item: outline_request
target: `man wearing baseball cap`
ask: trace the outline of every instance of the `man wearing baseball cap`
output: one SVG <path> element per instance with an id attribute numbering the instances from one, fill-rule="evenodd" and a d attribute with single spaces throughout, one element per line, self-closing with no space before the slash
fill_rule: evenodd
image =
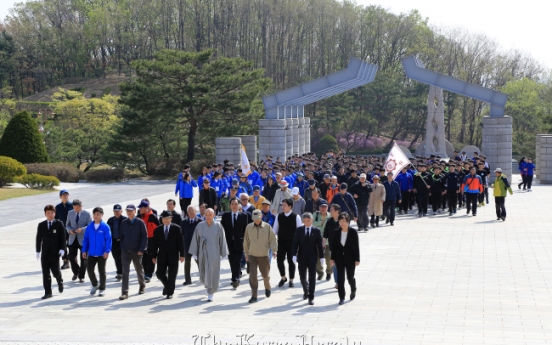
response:
<path id="1" fill-rule="evenodd" d="M 116 277 L 117 281 L 122 281 L 122 268 L 121 253 L 120 234 L 121 224 L 123 220 L 128 218 L 122 215 L 122 206 L 119 204 L 115 204 L 113 208 L 113 212 L 114 216 L 108 219 L 107 224 L 111 228 L 112 242 L 112 246 L 111 250 L 113 258 L 115 262 L 116 268 Z"/>
<path id="2" fill-rule="evenodd" d="M 495 196 L 495 209 L 496 207 L 497 220 L 505 221 L 506 215 L 505 203 L 506 193 L 508 192 L 513 196 L 513 192 L 507 178 L 503 173 L 501 168 L 495 168 L 496 181 L 490 187 L 494 189 L 493 195 Z"/>
<path id="3" fill-rule="evenodd" d="M 122 267 L 122 293 L 119 299 L 124 300 L 128 298 L 129 282 L 129 277 L 130 263 L 132 262 L 136 271 L 139 287 L 139 294 L 144 294 L 146 286 L 144 276 L 144 270 L 142 264 L 142 260 L 143 254 L 147 248 L 148 240 L 147 232 L 145 223 L 140 219 L 136 217 L 136 209 L 135 205 L 131 204 L 126 206 L 126 212 L 128 219 L 121 221 L 120 236 Z"/>
<path id="4" fill-rule="evenodd" d="M 244 248 L 245 258 L 249 264 L 250 272 L 249 277 L 249 281 L 252 293 L 249 303 L 253 303 L 257 302 L 257 298 L 258 282 L 257 278 L 258 274 L 257 268 L 259 268 L 263 279 L 265 290 L 265 295 L 267 298 L 271 296 L 269 250 L 276 259 L 278 247 L 276 237 L 272 228 L 268 223 L 262 221 L 262 212 L 259 210 L 254 210 L 252 215 L 253 223 L 248 224 L 245 231 L 244 240 Z"/>
<path id="5" fill-rule="evenodd" d="M 62 189 L 59 193 L 59 197 L 61 200 L 61 202 L 55 206 L 55 219 L 60 220 L 65 227 L 67 220 L 67 218 L 69 211 L 73 210 L 73 206 L 71 201 L 69 201 L 69 193 L 67 189 Z M 60 269 L 69 269 L 69 258 L 66 250 L 62 258 L 63 260 L 63 264 Z M 66 231 L 66 242 L 68 239 L 68 234 Z"/>
<path id="6" fill-rule="evenodd" d="M 279 214 L 282 210 L 282 206 L 281 205 L 284 199 L 292 199 L 292 195 L 288 187 L 289 186 L 288 182 L 282 179 L 279 183 L 280 188 L 281 189 L 276 191 L 274 198 L 272 201 L 271 208 L 271 212 L 275 215 Z"/>

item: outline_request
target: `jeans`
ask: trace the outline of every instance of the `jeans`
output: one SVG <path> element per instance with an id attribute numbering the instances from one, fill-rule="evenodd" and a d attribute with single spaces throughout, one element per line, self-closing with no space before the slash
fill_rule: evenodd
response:
<path id="1" fill-rule="evenodd" d="M 469 215 L 470 211 L 475 215 L 477 212 L 478 199 L 479 193 L 466 193 L 465 192 L 467 213 L 468 213 Z"/>
<path id="2" fill-rule="evenodd" d="M 357 225 L 359 230 L 362 229 L 368 228 L 369 224 L 367 210 L 368 212 L 368 205 L 360 204 L 361 205 L 357 205 L 358 209 L 358 213 L 359 213 Z"/>
<path id="3" fill-rule="evenodd" d="M 100 279 L 99 286 L 99 290 L 105 290 L 106 284 L 106 272 L 105 268 L 106 264 L 106 259 L 102 256 L 92 256 L 87 258 L 87 270 L 89 278 L 91 283 L 94 287 L 98 286 L 98 281 L 95 272 L 95 267 L 98 263 L 98 268 Z"/>
<path id="4" fill-rule="evenodd" d="M 386 222 L 389 221 L 387 222 L 393 223 L 395 219 L 396 207 L 396 200 L 385 200 L 384 203 L 383 208 L 384 214 L 386 218 Z"/>

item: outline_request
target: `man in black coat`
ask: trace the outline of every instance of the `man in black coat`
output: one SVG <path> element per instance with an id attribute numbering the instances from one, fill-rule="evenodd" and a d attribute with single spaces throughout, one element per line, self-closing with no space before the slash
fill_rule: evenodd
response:
<path id="1" fill-rule="evenodd" d="M 166 209 L 172 216 L 172 223 L 179 226 L 181 225 L 182 219 L 181 215 L 175 210 L 176 205 L 176 201 L 173 199 L 169 199 L 166 203 L 167 209 Z M 162 222 L 162 220 L 160 216 L 159 219 L 160 225 Z"/>
<path id="2" fill-rule="evenodd" d="M 110 227 L 112 236 L 112 255 L 114 259 L 116 266 L 116 277 L 117 281 L 122 281 L 122 257 L 120 239 L 120 230 L 121 224 L 123 220 L 128 218 L 122 215 L 122 206 L 119 204 L 115 204 L 113 210 L 114 216 L 108 219 L 107 224 Z"/>
<path id="3" fill-rule="evenodd" d="M 199 204 L 207 204 L 206 209 L 211 208 L 215 211 L 215 215 L 217 211 L 217 194 L 215 189 L 211 187 L 210 186 L 210 182 L 209 178 L 204 178 L 203 181 L 203 188 L 200 190 L 199 195 Z"/>
<path id="4" fill-rule="evenodd" d="M 232 274 L 232 286 L 236 289 L 240 283 L 241 270 L 240 263 L 243 253 L 243 241 L 246 227 L 248 224 L 248 216 L 244 213 L 239 211 L 239 202 L 237 198 L 233 198 L 230 202 L 231 212 L 226 212 L 222 215 L 221 224 L 224 229 L 229 252 L 228 257 Z"/>
<path id="5" fill-rule="evenodd" d="M 187 216 L 181 223 L 181 228 L 183 235 L 185 257 L 184 266 L 184 271 L 185 281 L 182 285 L 188 285 L 192 284 L 191 276 L 190 271 L 191 267 L 192 254 L 189 254 L 189 250 L 191 242 L 194 237 L 195 230 L 197 226 L 202 220 L 197 217 L 195 208 L 190 205 L 187 210 Z M 196 262 L 197 265 L 197 259 Z"/>
<path id="6" fill-rule="evenodd" d="M 47 205 L 44 209 L 46 220 L 38 224 L 36 238 L 36 258 L 41 260 L 43 279 L 43 284 L 45 293 L 42 299 L 46 299 L 52 297 L 51 277 L 50 271 L 55 278 L 58 284 L 58 290 L 61 294 L 64 289 L 62 276 L 60 270 L 59 259 L 66 253 L 66 230 L 62 222 L 55 219 L 55 207 L 52 205 Z"/>
<path id="7" fill-rule="evenodd" d="M 168 299 L 172 299 L 175 289 L 175 285 L 179 262 L 183 262 L 185 258 L 182 232 L 180 226 L 172 224 L 172 217 L 171 213 L 167 211 L 163 211 L 161 215 L 163 224 L 158 227 L 154 230 L 154 235 L 149 244 L 152 262 L 157 265 L 156 277 L 164 284 L 163 295 Z"/>
<path id="8" fill-rule="evenodd" d="M 302 217 L 303 222 L 303 226 L 297 228 L 292 245 L 293 261 L 298 263 L 298 269 L 300 278 L 304 293 L 303 298 L 305 301 L 308 297 L 309 305 L 313 305 L 314 295 L 316 283 L 316 267 L 319 260 L 322 266 L 325 262 L 321 230 L 312 226 L 313 221 L 313 217 L 311 213 L 305 212 Z M 307 270 L 308 272 L 308 283 L 306 279 Z"/>

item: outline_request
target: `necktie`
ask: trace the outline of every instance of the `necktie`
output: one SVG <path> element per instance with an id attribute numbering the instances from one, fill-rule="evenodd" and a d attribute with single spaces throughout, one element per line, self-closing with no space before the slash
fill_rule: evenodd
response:
<path id="1" fill-rule="evenodd" d="M 189 221 L 191 225 L 193 221 L 193 220 L 191 218 Z"/>
<path id="2" fill-rule="evenodd" d="M 237 214 L 234 214 L 234 215 L 232 223 L 232 224 L 234 228 L 235 221 L 237 221 Z"/>
<path id="3" fill-rule="evenodd" d="M 76 218 L 76 224 L 78 227 L 79 220 L 80 218 L 79 213 L 77 213 Z"/>
<path id="4" fill-rule="evenodd" d="M 169 228 L 167 227 L 165 227 L 165 240 L 169 239 L 168 238 L 168 234 Z"/>
<path id="5" fill-rule="evenodd" d="M 51 223 L 49 220 L 48 225 L 48 229 L 49 231 L 51 227 Z"/>
<path id="6" fill-rule="evenodd" d="M 307 230 L 306 234 L 307 240 L 310 236 L 310 228 L 307 228 Z"/>

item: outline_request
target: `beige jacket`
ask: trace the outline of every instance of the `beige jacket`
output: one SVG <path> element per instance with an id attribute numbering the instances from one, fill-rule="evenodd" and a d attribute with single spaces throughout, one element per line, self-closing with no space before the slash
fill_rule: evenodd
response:
<path id="1" fill-rule="evenodd" d="M 243 244 L 245 255 L 249 256 L 249 255 L 257 257 L 267 257 L 269 253 L 269 249 L 272 249 L 273 254 L 277 253 L 278 247 L 276 237 L 272 228 L 268 223 L 262 222 L 258 227 L 254 222 L 247 225 L 244 237 L 244 244 Z"/>
<path id="2" fill-rule="evenodd" d="M 373 216 L 371 215 L 380 216 L 383 214 L 383 201 L 385 201 L 386 195 L 385 187 L 380 183 L 376 184 L 372 184 L 373 191 L 370 195 L 368 209 L 368 215 Z"/>

